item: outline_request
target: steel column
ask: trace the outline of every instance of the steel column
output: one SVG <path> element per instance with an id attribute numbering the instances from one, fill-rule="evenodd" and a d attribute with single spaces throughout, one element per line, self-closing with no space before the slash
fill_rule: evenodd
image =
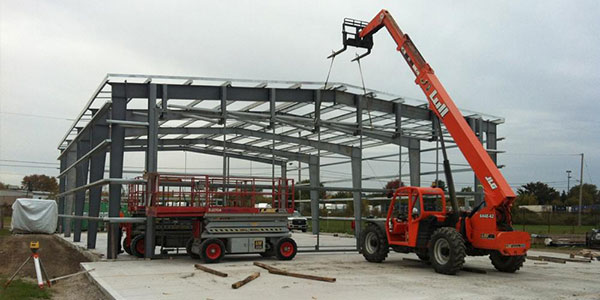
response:
<path id="1" fill-rule="evenodd" d="M 477 118 L 473 118 L 469 119 L 469 124 L 478 138 L 481 143 L 483 143 L 483 121 L 481 117 Z M 483 188 L 475 173 L 474 176 L 474 192 L 476 193 L 474 196 L 475 199 L 474 204 L 476 206 L 480 204 L 483 200 Z"/>
<path id="2" fill-rule="evenodd" d="M 153 173 L 157 172 L 158 134 L 158 113 L 156 105 L 157 101 L 157 88 L 156 84 L 148 84 L 149 94 L 147 106 L 148 108 L 148 133 L 145 164 L 145 169 L 147 173 Z M 154 258 L 155 240 L 154 224 L 155 222 L 154 217 L 150 216 L 146 216 L 145 247 L 144 255 L 146 259 Z M 148 180 L 147 187 L 147 193 L 146 197 L 148 206 L 150 204 L 152 189 L 152 184 L 151 180 Z M 166 85 L 163 85 L 163 90 L 162 100 L 165 104 L 167 101 L 167 90 Z"/>
<path id="3" fill-rule="evenodd" d="M 87 184 L 89 167 L 89 159 L 79 164 L 76 168 L 76 186 L 79 187 Z M 77 158 L 78 160 L 90 151 L 90 142 L 89 131 L 88 134 L 83 136 L 77 143 Z M 75 193 L 75 216 L 83 216 L 85 202 L 86 190 L 81 190 Z M 74 219 L 73 233 L 74 231 L 73 240 L 75 242 L 80 242 L 81 238 L 81 234 L 82 220 L 80 219 Z"/>
<path id="4" fill-rule="evenodd" d="M 362 189 L 362 149 L 355 149 L 352 156 L 351 160 L 352 176 L 352 189 Z M 355 190 L 353 193 L 354 219 L 355 217 L 355 235 L 356 239 L 357 247 L 359 242 L 358 239 L 360 235 L 362 228 L 361 224 L 362 216 L 362 205 L 361 192 Z"/>
<path id="5" fill-rule="evenodd" d="M 104 178 L 106 155 L 106 149 L 104 149 L 92 155 L 90 159 L 90 182 L 96 182 Z M 91 130 L 91 147 L 95 147 L 101 143 L 109 137 L 109 128 L 105 121 L 107 117 L 105 116 L 99 116 L 99 120 L 94 125 Z M 101 201 L 102 186 L 94 186 L 89 189 L 89 207 L 88 216 L 93 217 L 99 217 Z M 96 240 L 98 228 L 98 221 L 94 220 L 89 220 L 88 223 L 87 246 L 88 249 L 96 249 Z"/>
<path id="6" fill-rule="evenodd" d="M 124 144 L 124 139 L 125 127 L 117 122 L 110 125 L 111 138 L 109 172 L 109 178 L 122 178 L 123 170 Z M 126 120 L 126 115 L 127 99 L 126 90 L 120 95 L 113 90 L 112 93 L 112 101 L 111 120 Z M 109 217 L 119 217 L 121 200 L 121 193 L 122 183 L 111 183 L 109 186 Z M 119 236 L 119 225 L 114 223 L 109 223 L 107 253 L 107 259 L 113 259 L 117 258 L 120 241 Z"/>
<path id="7" fill-rule="evenodd" d="M 66 179 L 65 187 L 66 191 L 76 188 L 76 169 L 72 169 L 67 172 Z M 76 196 L 72 193 L 65 196 L 64 214 L 69 215 L 73 214 L 73 206 L 75 197 Z M 77 159 L 77 151 L 76 147 L 71 147 L 66 155 L 66 166 L 73 164 Z M 70 219 L 63 218 L 64 237 L 71 237 L 71 224 L 72 224 Z"/>
<path id="8" fill-rule="evenodd" d="M 411 144 L 408 150 L 409 161 L 410 183 L 411 186 L 421 186 L 420 173 L 421 175 L 421 159 L 420 144 L 419 142 L 411 143 Z"/>
<path id="9" fill-rule="evenodd" d="M 488 150 L 496 150 L 497 148 L 497 128 L 496 124 L 488 124 L 486 132 L 486 146 Z M 488 151 L 488 153 L 495 164 L 497 165 L 497 153 L 494 151 Z"/>
<path id="10" fill-rule="evenodd" d="M 64 214 L 65 208 L 65 198 L 66 197 L 62 196 L 58 198 L 58 213 L 60 214 Z M 66 183 L 66 176 L 65 178 L 64 176 L 59 178 L 59 193 L 61 194 L 66 191 L 65 187 Z M 65 155 L 61 155 L 60 160 L 60 172 L 62 173 L 67 166 L 66 160 L 66 156 Z M 65 220 L 64 218 L 60 218 L 58 221 L 58 231 L 59 233 L 63 233 L 64 224 Z"/>
<path id="11" fill-rule="evenodd" d="M 395 103 L 395 121 L 396 129 L 395 133 L 397 137 L 398 141 L 398 174 L 399 174 L 398 178 L 400 182 L 401 185 L 402 181 L 402 126 L 401 128 L 402 122 L 402 103 Z"/>
<path id="12" fill-rule="evenodd" d="M 319 204 L 320 200 L 319 191 L 318 189 L 320 186 L 319 158 L 315 156 L 311 156 L 309 163 L 309 178 L 311 190 L 310 191 L 311 208 L 312 224 L 312 233 L 316 235 L 319 231 Z"/>

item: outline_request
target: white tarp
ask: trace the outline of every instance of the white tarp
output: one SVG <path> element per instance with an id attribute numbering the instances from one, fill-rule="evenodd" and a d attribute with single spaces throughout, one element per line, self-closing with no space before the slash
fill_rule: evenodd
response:
<path id="1" fill-rule="evenodd" d="M 30 199 L 19 198 L 12 204 L 12 218 L 11 225 L 13 231 L 35 233 L 43 233 L 52 234 L 55 232 L 58 220 L 58 211 L 56 201 L 52 200 Z"/>

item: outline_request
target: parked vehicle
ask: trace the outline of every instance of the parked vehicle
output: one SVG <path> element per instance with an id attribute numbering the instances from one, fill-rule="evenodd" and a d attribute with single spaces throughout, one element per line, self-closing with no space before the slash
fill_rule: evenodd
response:
<path id="1" fill-rule="evenodd" d="M 307 218 L 302 216 L 298 211 L 294 211 L 292 215 L 293 216 L 288 217 L 288 228 L 290 231 L 293 230 L 301 230 L 302 232 L 306 232 L 308 227 L 308 225 Z"/>

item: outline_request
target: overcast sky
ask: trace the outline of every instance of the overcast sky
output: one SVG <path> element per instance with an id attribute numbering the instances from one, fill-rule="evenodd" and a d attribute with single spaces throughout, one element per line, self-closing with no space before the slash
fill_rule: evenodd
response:
<path id="1" fill-rule="evenodd" d="M 341 22 L 345 16 L 369 21 L 384 5 L 369 1 L 64 1 L 0 1 L 0 181 L 17 185 L 24 175 L 34 173 L 58 174 L 52 167 L 58 154 L 57 144 L 75 117 L 106 73 L 154 74 L 308 81 L 324 81 L 329 67 L 326 55 L 341 46 Z M 566 170 L 573 170 L 574 177 L 579 177 L 579 157 L 572 154 L 585 153 L 586 169 L 583 181 L 600 184 L 600 120 L 597 116 L 600 104 L 600 1 L 403 1 L 385 4 L 403 30 L 409 34 L 459 107 L 504 117 L 507 122 L 499 127 L 499 135 L 507 138 L 498 145 L 507 153 L 499 155 L 499 163 L 507 166 L 502 171 L 513 187 L 529 181 L 545 181 L 561 190 L 566 188 Z M 411 73 L 388 35 L 382 31 L 376 35 L 373 54 L 363 61 L 364 78 L 368 87 L 411 97 L 424 99 Z M 357 66 L 349 61 L 354 54 L 352 50 L 335 62 L 331 77 L 333 81 L 361 84 Z M 41 167 L 23 167 L 24 163 L 13 161 L 34 161 L 47 163 Z M 209 165 L 198 158 L 198 165 Z"/>

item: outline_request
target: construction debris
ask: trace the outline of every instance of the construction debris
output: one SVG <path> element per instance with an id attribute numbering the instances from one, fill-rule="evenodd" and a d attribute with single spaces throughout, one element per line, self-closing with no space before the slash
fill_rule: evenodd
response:
<path id="1" fill-rule="evenodd" d="M 592 259 L 595 259 L 600 261 L 600 251 L 593 250 L 589 249 L 583 249 L 576 252 L 572 252 L 570 255 L 570 258 L 575 258 L 575 256 L 580 256 Z"/>
<path id="2" fill-rule="evenodd" d="M 592 261 L 589 259 L 571 258 L 560 258 L 545 256 L 538 256 L 543 259 L 549 259 L 547 258 L 554 259 L 561 259 L 567 262 L 576 262 L 585 263 L 589 263 Z"/>
<path id="3" fill-rule="evenodd" d="M 255 272 L 241 281 L 235 282 L 232 286 L 233 289 L 237 289 L 246 284 L 252 281 L 260 276 L 260 274 L 259 272 Z"/>
<path id="4" fill-rule="evenodd" d="M 225 273 L 209 268 L 199 264 L 194 264 L 195 268 L 203 271 L 209 273 L 222 277 L 227 277 L 228 275 L 229 274 Z"/>
<path id="5" fill-rule="evenodd" d="M 544 239 L 544 243 L 546 246 L 553 247 L 584 247 L 585 245 L 585 241 L 577 239 L 564 238 L 560 238 L 555 240 L 549 237 Z"/>
<path id="6" fill-rule="evenodd" d="M 273 267 L 259 262 L 254 262 L 254 265 L 265 269 L 268 270 L 269 273 L 274 274 L 280 275 L 300 278 L 320 281 L 331 282 L 335 282 L 337 278 L 326 277 L 296 273 L 290 272 Z"/>

